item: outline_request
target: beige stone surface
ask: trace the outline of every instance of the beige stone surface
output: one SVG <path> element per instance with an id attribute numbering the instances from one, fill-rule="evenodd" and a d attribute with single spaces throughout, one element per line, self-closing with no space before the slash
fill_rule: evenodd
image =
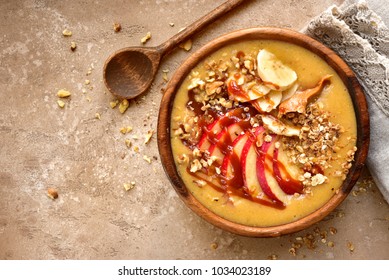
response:
<path id="1" fill-rule="evenodd" d="M 355 192 L 325 220 L 302 232 L 277 238 L 262 239 L 242 237 L 225 232 L 209 224 L 190 211 L 179 198 L 170 184 L 163 170 L 157 149 L 156 134 L 146 146 L 143 138 L 149 130 L 156 130 L 158 111 L 164 85 L 162 70 L 169 69 L 169 77 L 189 54 L 217 36 L 241 28 L 260 26 L 288 27 L 297 30 L 332 3 L 341 1 L 322 0 L 308 1 L 284 0 L 247 1 L 234 11 L 210 26 L 193 38 L 193 49 L 188 53 L 179 48 L 164 59 L 152 88 L 144 95 L 130 102 L 128 110 L 122 115 L 108 104 L 115 99 L 106 89 L 102 80 L 102 69 L 105 59 L 114 51 L 130 45 L 140 45 L 140 40 L 149 30 L 153 36 L 145 45 L 152 46 L 158 45 L 192 22 L 224 1 L 199 0 L 101 1 L 0 0 L 0 235 L 0 259 L 265 259 L 274 254 L 280 259 L 389 259 L 389 207 L 367 174 L 355 188 Z M 289 251 L 296 239 L 311 234 L 315 240 L 314 247 L 304 244 L 294 257 Z M 66 106 L 59 108 L 57 93 L 61 89 L 69 90 L 72 96 L 62 99 Z M 56 188 L 59 199 L 53 200 L 47 197 L 47 188 Z M 116 34 L 112 28 L 115 22 L 122 24 L 122 30 Z M 131 125 L 133 131 L 123 136 L 120 129 Z M 126 192 L 122 184 L 135 182 L 134 188 Z M 73 32 L 71 37 L 63 37 L 62 32 L 65 28 Z M 77 48 L 73 53 L 70 49 L 71 41 L 76 42 Z M 325 240 L 316 232 L 328 232 Z M 337 229 L 336 235 L 329 232 L 330 226 Z M 126 147 L 125 139 L 130 139 L 132 147 Z M 347 243 L 353 243 L 354 251 L 349 250 Z M 144 160 L 144 154 L 151 159 L 151 164 Z M 327 246 L 329 241 L 333 241 L 334 247 Z M 134 151 L 134 147 L 139 147 L 139 152 Z"/>

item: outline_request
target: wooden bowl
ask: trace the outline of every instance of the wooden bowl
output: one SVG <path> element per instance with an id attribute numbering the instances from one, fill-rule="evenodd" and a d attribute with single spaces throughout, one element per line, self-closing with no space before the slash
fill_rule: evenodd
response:
<path id="1" fill-rule="evenodd" d="M 346 197 L 358 179 L 367 156 L 369 141 L 369 118 L 366 100 L 361 87 L 354 73 L 340 57 L 322 44 L 306 35 L 286 29 L 263 27 L 265 28 L 254 28 L 241 30 L 230 33 L 213 40 L 190 56 L 175 73 L 168 84 L 161 103 L 158 124 L 158 142 L 162 163 L 167 174 L 176 191 L 190 209 L 212 224 L 227 231 L 241 235 L 255 237 L 265 237 L 278 236 L 302 230 L 319 221 L 336 208 Z M 170 119 L 175 95 L 184 79 L 188 74 L 200 61 L 219 49 L 231 43 L 258 39 L 268 39 L 289 42 L 300 46 L 316 54 L 327 62 L 338 74 L 348 89 L 351 96 L 357 121 L 357 150 L 354 163 L 340 189 L 329 201 L 316 211 L 299 220 L 278 226 L 262 227 L 248 226 L 229 221 L 217 215 L 206 208 L 190 193 L 180 177 L 175 166 L 170 140 Z"/>

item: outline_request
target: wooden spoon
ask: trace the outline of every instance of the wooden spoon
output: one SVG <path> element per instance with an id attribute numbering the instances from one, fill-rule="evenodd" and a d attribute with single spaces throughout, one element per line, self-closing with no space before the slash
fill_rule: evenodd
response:
<path id="1" fill-rule="evenodd" d="M 162 44 L 156 47 L 130 47 L 122 49 L 112 54 L 105 63 L 103 71 L 104 80 L 107 88 L 111 93 L 120 98 L 127 99 L 133 98 L 145 92 L 150 86 L 157 72 L 162 57 L 170 52 L 178 45 L 188 39 L 200 30 L 243 2 L 245 0 L 229 0 L 224 3 L 183 30 Z"/>

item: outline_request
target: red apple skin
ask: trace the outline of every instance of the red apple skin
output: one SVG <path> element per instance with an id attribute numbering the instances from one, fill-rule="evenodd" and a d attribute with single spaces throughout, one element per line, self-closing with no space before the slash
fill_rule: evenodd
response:
<path id="1" fill-rule="evenodd" d="M 285 165 L 278 161 L 278 156 L 281 151 L 275 147 L 273 157 L 273 169 L 274 175 L 279 185 L 283 191 L 287 194 L 292 195 L 295 193 L 302 193 L 303 189 L 303 186 L 301 182 L 293 178 L 292 177 L 285 166 Z M 281 170 L 282 168 L 284 175 L 285 176 L 282 175 Z"/>
<path id="2" fill-rule="evenodd" d="M 203 151 L 207 150 L 212 144 L 215 144 L 217 135 L 225 128 L 232 124 L 242 121 L 242 113 L 244 113 L 244 108 L 236 108 L 226 113 L 226 115 L 217 118 L 214 122 L 207 126 L 202 135 L 197 145 L 200 150 Z"/>
<path id="3" fill-rule="evenodd" d="M 257 127 L 253 135 L 249 136 L 243 148 L 241 158 L 241 162 L 244 185 L 245 191 L 249 194 L 254 197 L 259 196 L 257 195 L 263 191 L 257 179 L 255 167 L 258 155 L 256 151 L 257 147 L 256 146 L 256 141 L 259 136 L 263 133 L 265 129 L 261 126 Z"/>
<path id="4" fill-rule="evenodd" d="M 264 193 L 271 199 L 278 202 L 281 202 L 278 197 L 276 197 L 274 193 L 272 191 L 268 183 L 265 172 L 266 165 L 265 161 L 266 159 L 267 153 L 271 145 L 273 144 L 274 140 L 270 141 L 272 142 L 263 142 L 256 164 L 257 170 L 257 174 L 259 182 Z"/>

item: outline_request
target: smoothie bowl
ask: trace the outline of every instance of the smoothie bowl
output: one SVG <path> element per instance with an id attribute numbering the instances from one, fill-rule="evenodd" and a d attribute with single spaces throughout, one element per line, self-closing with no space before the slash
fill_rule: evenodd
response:
<path id="1" fill-rule="evenodd" d="M 276 28 L 254 28 L 233 32 L 214 40 L 189 57 L 175 73 L 168 85 L 161 103 L 158 126 L 158 143 L 162 162 L 166 172 L 175 189 L 188 207 L 209 222 L 231 232 L 247 236 L 265 237 L 291 233 L 305 228 L 322 219 L 344 200 L 357 180 L 366 159 L 369 139 L 369 124 L 366 100 L 354 74 L 334 52 L 307 36 L 294 31 Z"/>

